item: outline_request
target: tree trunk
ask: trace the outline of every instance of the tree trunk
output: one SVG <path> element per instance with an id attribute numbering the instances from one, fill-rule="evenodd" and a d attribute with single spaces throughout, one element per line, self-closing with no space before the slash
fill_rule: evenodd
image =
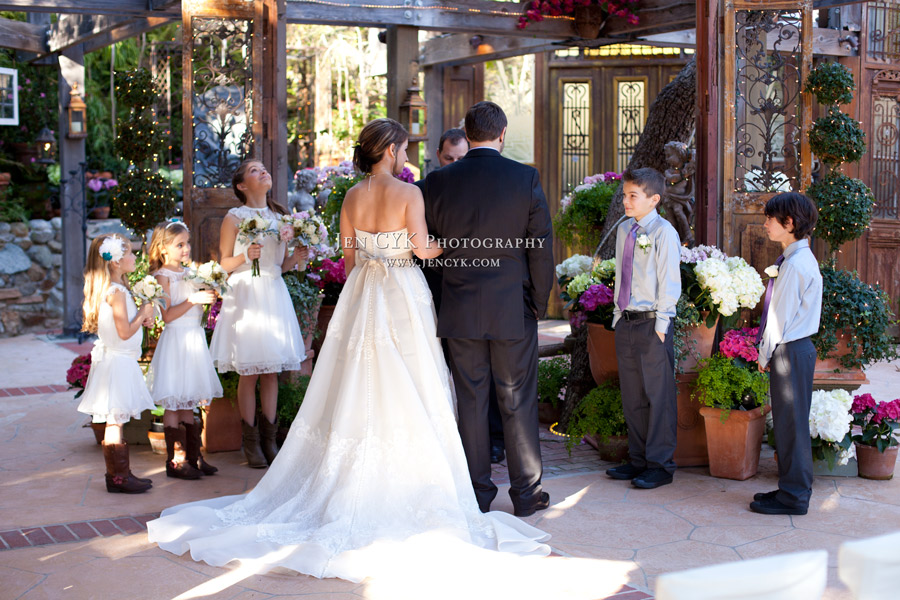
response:
<path id="1" fill-rule="evenodd" d="M 650 107 L 646 124 L 628 165 L 628 169 L 651 167 L 663 173 L 666 169 L 664 145 L 672 141 L 679 141 L 687 143 L 690 139 L 695 126 L 696 102 L 696 63 L 693 57 L 671 83 L 665 86 Z M 613 258 L 615 253 L 615 226 L 624 214 L 623 195 L 621 185 L 610 205 L 602 230 L 604 235 L 609 234 L 594 253 L 602 258 Z"/>
<path id="2" fill-rule="evenodd" d="M 587 346 L 587 338 L 588 328 L 585 323 L 574 332 L 575 343 L 571 354 L 571 364 L 564 401 L 560 416 L 560 421 L 557 431 L 563 433 L 567 430 L 569 422 L 573 413 L 582 399 L 596 386 L 591 374 Z"/>

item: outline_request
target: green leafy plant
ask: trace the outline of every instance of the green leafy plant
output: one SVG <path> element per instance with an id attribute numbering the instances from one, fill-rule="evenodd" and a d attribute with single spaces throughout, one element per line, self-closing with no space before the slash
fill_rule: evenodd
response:
<path id="1" fill-rule="evenodd" d="M 280 426 L 285 427 L 290 427 L 303 401 L 310 380 L 310 376 L 300 375 L 296 382 L 287 381 L 283 383 L 279 383 L 278 390 L 278 401 L 277 414 Z"/>
<path id="2" fill-rule="evenodd" d="M 846 332 L 850 334 L 847 343 L 849 351 L 838 358 L 842 366 L 849 369 L 862 368 L 879 361 L 888 361 L 898 357 L 896 348 L 887 330 L 896 317 L 891 312 L 889 296 L 878 286 L 873 286 L 861 281 L 856 273 L 837 269 L 832 265 L 820 265 L 823 282 L 822 314 L 819 331 L 812 337 L 819 358 L 825 360 L 835 349 L 838 342 L 838 335 Z"/>
<path id="3" fill-rule="evenodd" d="M 539 401 L 551 404 L 555 408 L 561 400 L 562 393 L 566 386 L 567 381 L 570 369 L 570 360 L 568 356 L 561 356 L 539 361 L 538 366 L 538 391 Z"/>
<path id="4" fill-rule="evenodd" d="M 322 216 L 329 232 L 329 243 L 333 246 L 338 246 L 340 234 L 340 215 L 342 204 L 347 192 L 363 178 L 359 176 L 332 176 L 331 178 L 333 185 L 323 210 Z"/>
<path id="5" fill-rule="evenodd" d="M 852 102 L 855 85 L 852 73 L 848 67 L 836 62 L 823 62 L 811 71 L 806 81 L 804 91 L 813 94 L 820 105 L 831 105 L 846 104 Z"/>
<path id="6" fill-rule="evenodd" d="M 292 301 L 295 312 L 298 318 L 303 338 L 311 334 L 318 338 L 319 333 L 316 328 L 317 324 L 317 313 L 322 301 L 319 288 L 309 280 L 305 271 L 288 271 L 282 276 Z"/>
<path id="7" fill-rule="evenodd" d="M 858 121 L 839 111 L 836 107 L 832 107 L 825 116 L 821 117 L 815 121 L 809 133 L 810 148 L 817 157 L 834 168 L 842 162 L 858 162 L 866 150 L 865 134 Z"/>
<path id="8" fill-rule="evenodd" d="M 119 185 L 114 188 L 113 205 L 116 214 L 128 228 L 143 237 L 146 231 L 151 229 L 160 222 L 165 220 L 174 213 L 175 201 L 172 189 L 167 180 L 157 173 L 147 170 L 136 169 L 126 172 L 118 181 Z"/>
<path id="9" fill-rule="evenodd" d="M 683 373 L 682 363 L 690 356 L 694 356 L 698 361 L 700 357 L 696 347 L 696 342 L 691 335 L 691 329 L 703 323 L 702 315 L 694 303 L 689 300 L 685 294 L 681 294 L 676 305 L 676 313 L 673 332 L 676 373 Z"/>
<path id="10" fill-rule="evenodd" d="M 830 253 L 834 255 L 844 243 L 857 239 L 868 229 L 872 216 L 875 199 L 870 189 L 861 181 L 837 172 L 832 172 L 808 187 L 807 194 L 818 206 L 818 220 L 815 231 L 816 236 L 828 244 Z"/>
<path id="11" fill-rule="evenodd" d="M 620 184 L 620 180 L 610 177 L 609 180 L 579 185 L 561 201 L 561 207 L 554 218 L 554 233 L 565 245 L 583 247 L 591 251 L 600 243 L 603 224 L 611 202 Z"/>
<path id="12" fill-rule="evenodd" d="M 237 395 L 237 389 L 240 377 L 237 372 L 230 371 L 223 373 L 217 373 L 223 390 L 223 398 L 231 399 L 232 401 L 236 401 Z"/>
<path id="13" fill-rule="evenodd" d="M 623 412 L 621 394 L 618 381 L 608 381 L 595 388 L 582 399 L 573 413 L 566 432 L 567 436 L 566 447 L 569 452 L 578 444 L 585 435 L 597 435 L 603 443 L 611 436 L 627 435 L 627 428 Z"/>
<path id="14" fill-rule="evenodd" d="M 743 363 L 738 359 L 733 359 L 719 355 L 700 360 L 696 385 L 692 398 L 709 407 L 722 409 L 721 422 L 727 420 L 731 410 L 738 409 L 744 410 L 762 406 L 766 403 L 769 384 L 768 374 L 757 370 L 755 363 Z"/>
<path id="15" fill-rule="evenodd" d="M 19 222 L 27 222 L 30 218 L 31 214 L 26 207 L 24 201 L 10 190 L 0 196 L 0 222 L 6 222 L 10 223 Z"/>

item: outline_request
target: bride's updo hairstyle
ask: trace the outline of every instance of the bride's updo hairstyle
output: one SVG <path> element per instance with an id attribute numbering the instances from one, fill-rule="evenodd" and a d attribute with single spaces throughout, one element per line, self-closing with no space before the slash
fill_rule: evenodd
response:
<path id="1" fill-rule="evenodd" d="M 408 133 L 400 123 L 388 118 L 381 118 L 369 122 L 361 131 L 357 142 L 354 146 L 353 164 L 360 173 L 367 174 L 371 173 L 373 166 L 381 160 L 385 151 L 393 144 L 399 145 L 408 139 Z"/>

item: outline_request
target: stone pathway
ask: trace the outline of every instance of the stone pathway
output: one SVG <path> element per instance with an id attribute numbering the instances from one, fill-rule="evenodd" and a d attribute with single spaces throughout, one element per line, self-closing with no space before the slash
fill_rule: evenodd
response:
<path id="1" fill-rule="evenodd" d="M 153 490 L 135 497 L 105 493 L 102 455 L 70 392 L 62 392 L 65 371 L 77 351 L 88 351 L 90 346 L 42 335 L 0 340 L 0 363 L 6 367 L 0 380 L 0 434 L 0 598 L 205 598 L 245 600 L 275 598 L 399 600 L 371 582 L 353 583 L 280 573 L 242 577 L 231 569 L 215 568 L 164 552 L 147 541 L 144 524 L 168 506 L 197 499 L 247 492 L 265 472 L 246 468 L 241 452 L 211 454 L 208 461 L 220 468 L 218 475 L 191 482 L 165 478 L 162 458 L 143 446 L 132 446 L 132 468 L 137 476 L 154 478 Z M 539 560 L 562 561 L 574 558 L 591 560 L 597 599 L 636 600 L 651 598 L 656 577 L 662 573 L 724 562 L 818 548 L 829 550 L 827 600 L 850 600 L 850 594 L 837 577 L 837 551 L 842 541 L 878 535 L 900 527 L 900 479 L 878 483 L 857 478 L 816 477 L 810 514 L 800 517 L 756 515 L 746 508 L 754 492 L 774 489 L 777 477 L 771 449 L 765 446 L 758 476 L 742 482 L 711 478 L 705 468 L 679 469 L 674 484 L 655 490 L 637 490 L 625 482 L 610 480 L 601 472 L 609 467 L 586 445 L 576 446 L 569 457 L 563 439 L 543 430 L 541 437 L 546 489 L 553 505 L 526 520 L 551 534 L 554 557 Z M 900 362 L 869 370 L 870 390 L 882 399 L 900 387 Z M 494 467 L 495 481 L 502 487 L 492 509 L 511 512 L 505 463 Z M 546 340 L 565 324 L 542 324 L 542 339 Z M 420 598 L 435 597 L 436 590 L 418 589 L 404 591 Z M 545 596 L 557 600 L 573 597 L 562 593 Z"/>

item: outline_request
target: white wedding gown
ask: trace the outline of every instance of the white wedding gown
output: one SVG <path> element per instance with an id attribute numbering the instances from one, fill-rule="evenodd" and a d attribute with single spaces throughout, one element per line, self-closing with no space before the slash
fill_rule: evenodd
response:
<path id="1" fill-rule="evenodd" d="M 259 484 L 248 494 L 193 502 L 164 510 L 160 518 L 148 523 L 149 539 L 165 550 L 218 566 L 234 561 L 254 565 L 254 573 L 282 567 L 310 575 L 360 581 L 390 567 L 392 559 L 414 556 L 440 569 L 454 569 L 445 562 L 467 555 L 479 566 L 492 551 L 547 556 L 549 535 L 504 512 L 480 513 L 475 499 L 456 423 L 448 371 L 437 337 L 431 296 L 420 269 L 413 264 L 405 230 L 380 235 L 358 231 L 357 265 L 351 272 L 340 297 L 306 395 L 282 449 Z"/>

